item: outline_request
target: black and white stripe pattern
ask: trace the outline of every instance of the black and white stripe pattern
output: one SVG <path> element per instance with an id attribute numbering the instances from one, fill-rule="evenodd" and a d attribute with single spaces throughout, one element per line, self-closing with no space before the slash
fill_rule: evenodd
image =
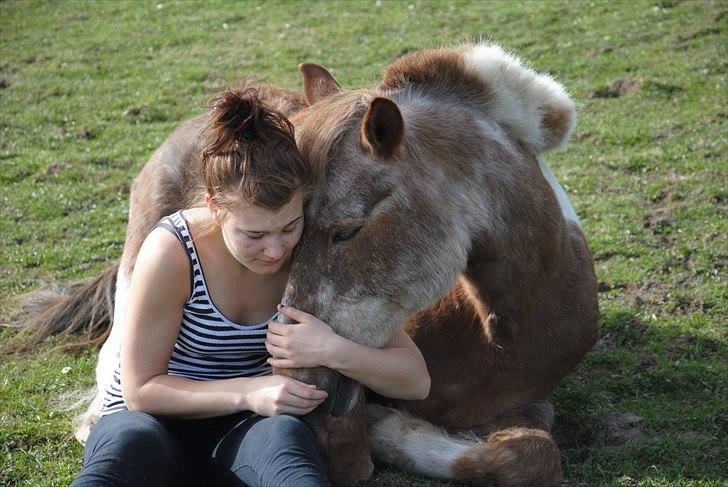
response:
<path id="1" fill-rule="evenodd" d="M 202 269 L 198 260 L 195 246 L 190 236 L 188 226 L 180 211 L 162 220 L 158 225 L 172 232 L 187 249 L 191 265 L 192 295 L 184 306 L 181 325 L 168 366 L 169 375 L 180 376 L 196 380 L 207 380 L 268 375 L 272 372 L 270 366 L 266 361 L 269 355 L 265 347 L 265 340 L 267 332 L 267 321 L 256 325 L 240 325 L 229 320 L 219 311 L 210 298 Z M 106 390 L 102 415 L 106 415 L 126 409 L 121 390 L 121 366 L 117 364 L 113 378 Z"/>

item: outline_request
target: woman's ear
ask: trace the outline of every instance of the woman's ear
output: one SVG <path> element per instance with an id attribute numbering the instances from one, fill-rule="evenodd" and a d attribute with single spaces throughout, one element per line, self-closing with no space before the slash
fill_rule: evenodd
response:
<path id="1" fill-rule="evenodd" d="M 205 203 L 209 210 L 213 219 L 217 221 L 220 214 L 220 209 L 209 194 L 208 193 L 205 197 Z"/>

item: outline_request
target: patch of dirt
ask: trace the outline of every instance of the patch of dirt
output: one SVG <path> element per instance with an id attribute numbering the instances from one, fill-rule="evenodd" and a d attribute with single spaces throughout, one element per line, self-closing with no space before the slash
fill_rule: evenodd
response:
<path id="1" fill-rule="evenodd" d="M 658 357 L 656 353 L 650 353 L 643 357 L 639 364 L 637 366 L 637 370 L 640 372 L 644 372 L 648 371 L 656 365 L 658 360 Z"/>
<path id="2" fill-rule="evenodd" d="M 647 296 L 651 294 L 651 290 L 658 286 L 654 281 L 647 281 L 643 283 L 628 283 L 626 286 L 626 295 L 631 305 L 636 308 L 642 308 L 646 302 L 651 301 Z"/>
<path id="3" fill-rule="evenodd" d="M 606 292 L 617 289 L 623 289 L 627 286 L 626 285 L 622 283 L 611 284 L 606 282 L 599 282 L 598 285 L 598 291 L 599 293 Z"/>
<path id="4" fill-rule="evenodd" d="M 584 142 L 588 142 L 593 140 L 597 138 L 598 134 L 594 132 L 588 131 L 584 132 L 577 132 L 575 136 L 573 138 L 573 142 L 577 143 Z"/>
<path id="5" fill-rule="evenodd" d="M 632 96 L 638 92 L 642 86 L 642 81 L 634 79 L 628 79 L 620 78 L 613 81 L 610 87 L 589 92 L 587 96 L 591 98 L 615 98 L 623 96 Z"/>
<path id="6" fill-rule="evenodd" d="M 56 176 L 63 172 L 66 168 L 67 167 L 63 164 L 51 164 L 46 171 L 46 174 L 50 176 Z"/>
<path id="7" fill-rule="evenodd" d="M 644 228 L 657 235 L 667 233 L 671 227 L 675 226 L 676 219 L 673 215 L 671 207 L 663 207 L 661 208 L 657 208 L 643 223 Z"/>
<path id="8" fill-rule="evenodd" d="M 7 79 L 4 77 L 0 77 L 0 89 L 3 89 L 7 87 L 8 85 Z"/>
<path id="9" fill-rule="evenodd" d="M 602 352 L 608 352 L 613 350 L 616 348 L 616 344 L 613 339 L 609 334 L 606 334 L 597 341 L 593 348 L 593 351 Z"/>
<path id="10" fill-rule="evenodd" d="M 642 418 L 636 414 L 630 413 L 618 413 L 612 412 L 605 415 L 597 426 L 595 440 L 597 444 L 605 446 L 615 446 L 634 445 L 644 443 L 646 439 L 643 433 L 641 424 Z"/>
<path id="11" fill-rule="evenodd" d="M 612 290 L 613 288 L 614 287 L 609 284 L 604 282 L 599 282 L 598 285 L 598 292 L 606 292 Z"/>

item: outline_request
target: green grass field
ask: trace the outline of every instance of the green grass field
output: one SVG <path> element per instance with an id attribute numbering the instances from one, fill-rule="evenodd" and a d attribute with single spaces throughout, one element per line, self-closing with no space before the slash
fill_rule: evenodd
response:
<path id="1" fill-rule="evenodd" d="M 601 343 L 551 397 L 558 413 L 555 434 L 562 447 L 566 486 L 728 486 L 728 325 L 728 5 L 725 1 L 575 2 L 437 2 L 411 1 L 291 3 L 157 2 L 0 2 L 0 316 L 5 323 L 17 315 L 19 294 L 93 275 L 121 256 L 130 182 L 154 150 L 183 120 L 200 113 L 213 92 L 253 75 L 290 88 L 298 88 L 297 63 L 309 60 L 329 67 L 345 88 L 375 84 L 384 65 L 402 51 L 490 39 L 512 50 L 537 69 L 550 72 L 569 88 L 581 111 L 574 142 L 548 159 L 579 213 L 594 255 L 600 289 Z M 57 396 L 93 384 L 94 351 L 74 357 L 57 352 L 52 341 L 23 356 L 0 358 L 0 485 L 67 485 L 81 469 L 82 448 L 70 437 L 70 414 L 56 409 Z M 379 469 L 368 486 L 419 486 L 447 484 Z M 626 445 L 602 426 L 611 413 L 638 415 Z M 1 329 L 0 344 L 13 342 L 14 331 Z"/>

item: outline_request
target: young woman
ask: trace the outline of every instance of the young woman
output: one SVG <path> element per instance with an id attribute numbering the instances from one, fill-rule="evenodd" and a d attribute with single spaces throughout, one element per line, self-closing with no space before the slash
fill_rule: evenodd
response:
<path id="1" fill-rule="evenodd" d="M 329 485 L 314 432 L 299 416 L 313 411 L 326 397 L 326 392 L 288 377 L 271 375 L 270 367 L 312 367 L 321 365 L 338 370 L 384 396 L 405 399 L 423 399 L 429 392 L 429 376 L 420 352 L 403 330 L 396 332 L 385 349 L 371 349 L 346 340 L 321 321 L 303 311 L 278 305 L 285 287 L 290 257 L 302 233 L 305 191 L 313 175 L 295 145 L 292 125 L 281 115 L 263 105 L 252 87 L 223 93 L 213 100 L 210 120 L 204 132 L 201 177 L 207 192 L 204 206 L 183 210 L 163 219 L 147 237 L 139 252 L 132 278 L 120 363 L 107 393 L 103 416 L 91 432 L 85 450 L 83 471 L 72 485 L 249 485 L 284 486 Z M 283 326 L 272 320 L 278 311 L 299 323 Z"/>

